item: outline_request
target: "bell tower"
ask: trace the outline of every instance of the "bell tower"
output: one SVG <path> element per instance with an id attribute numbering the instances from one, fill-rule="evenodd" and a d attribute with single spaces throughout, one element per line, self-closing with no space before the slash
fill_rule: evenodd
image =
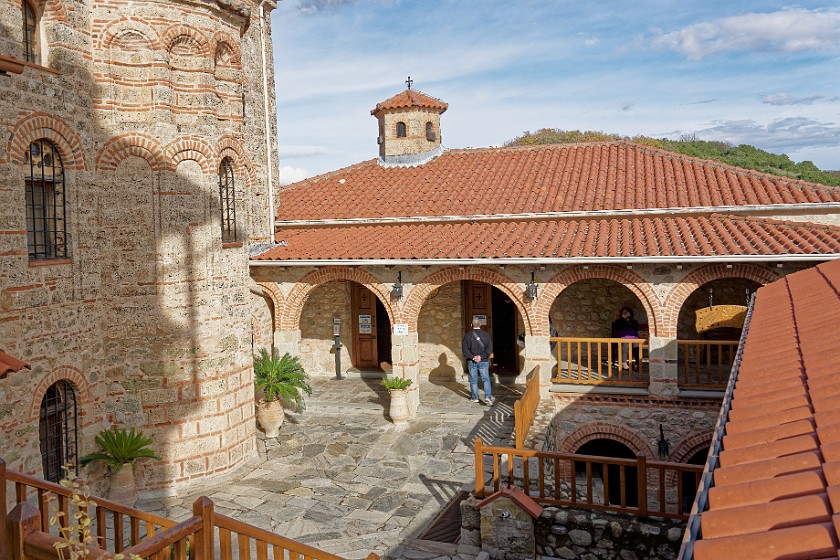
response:
<path id="1" fill-rule="evenodd" d="M 441 154 L 441 145 L 440 116 L 448 108 L 448 104 L 411 88 L 413 81 L 408 77 L 406 90 L 382 102 L 378 103 L 371 113 L 378 121 L 379 162 L 383 165 L 419 165 Z"/>

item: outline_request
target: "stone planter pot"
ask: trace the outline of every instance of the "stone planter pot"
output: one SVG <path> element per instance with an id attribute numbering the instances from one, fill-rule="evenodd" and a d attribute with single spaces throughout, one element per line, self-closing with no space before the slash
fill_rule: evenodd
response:
<path id="1" fill-rule="evenodd" d="M 131 464 L 124 464 L 121 468 L 111 475 L 111 479 L 108 497 L 109 500 L 129 507 L 133 507 L 137 500 L 137 492 L 133 469 Z"/>
<path id="2" fill-rule="evenodd" d="M 276 438 L 279 434 L 279 429 L 282 425 L 285 417 L 284 412 L 284 408 L 282 402 L 278 400 L 267 402 L 261 398 L 257 403 L 257 419 L 260 425 L 263 429 L 267 438 Z"/>
<path id="3" fill-rule="evenodd" d="M 389 416 L 392 422 L 396 425 L 402 425 L 408 422 L 409 416 L 407 398 L 408 389 L 389 389 L 390 397 L 390 403 Z"/>

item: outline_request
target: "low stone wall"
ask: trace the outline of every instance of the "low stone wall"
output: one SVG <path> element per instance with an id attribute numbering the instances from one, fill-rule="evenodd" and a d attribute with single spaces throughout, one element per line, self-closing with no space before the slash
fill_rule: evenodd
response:
<path id="1" fill-rule="evenodd" d="M 684 522 L 648 518 L 644 519 L 621 515 L 566 508 L 546 507 L 534 524 L 535 558 L 545 560 L 553 558 L 591 560 L 669 560 L 677 557 L 685 526 Z M 520 551 L 508 551 L 482 541 L 481 514 L 475 510 L 476 499 L 471 496 L 461 504 L 462 518 L 461 543 L 482 548 L 491 559 L 510 560 L 524 558 Z M 530 538 L 524 531 L 521 539 Z"/>

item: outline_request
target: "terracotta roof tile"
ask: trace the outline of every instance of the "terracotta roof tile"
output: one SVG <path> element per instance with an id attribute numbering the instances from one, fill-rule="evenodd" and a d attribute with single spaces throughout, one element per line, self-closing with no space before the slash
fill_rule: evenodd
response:
<path id="1" fill-rule="evenodd" d="M 390 110 L 417 107 L 422 107 L 434 109 L 443 113 L 448 107 L 447 103 L 416 90 L 408 89 L 386 100 L 377 104 L 375 108 L 371 110 L 371 114 L 375 115 L 384 110 Z"/>
<path id="2" fill-rule="evenodd" d="M 623 141 L 617 142 L 451 150 L 420 167 L 382 167 L 373 159 L 281 188 L 278 216 L 279 220 L 309 220 L 419 216 L 518 214 L 532 212 L 565 212 L 760 204 L 840 202 L 840 188 L 792 180 L 707 161 Z M 742 234 L 749 238 L 748 228 L 740 227 Z"/>
<path id="3" fill-rule="evenodd" d="M 720 227 L 724 224 L 748 222 L 770 239 L 778 228 L 784 228 L 786 237 L 817 228 L 833 241 L 829 252 L 840 253 L 840 227 L 800 223 L 788 223 L 767 219 L 713 215 L 693 217 L 658 217 L 518 220 L 502 221 L 446 221 L 401 223 L 349 224 L 322 226 L 280 226 L 275 241 L 287 243 L 257 256 L 256 260 L 407 259 L 585 258 L 651 256 L 709 256 L 734 255 L 820 254 L 823 249 L 818 249 L 804 242 L 793 249 L 786 249 L 779 243 L 743 244 L 735 237 L 722 237 Z M 673 246 L 647 233 L 648 231 L 682 231 L 670 235 Z M 768 343 L 768 350 L 782 354 L 777 345 Z"/>
<path id="4" fill-rule="evenodd" d="M 836 326 L 840 311 L 840 259 L 790 275 L 758 290 L 731 402 L 732 409 L 726 420 L 719 467 L 713 471 L 714 486 L 709 490 L 709 509 L 700 515 L 702 537 L 694 543 L 694 559 L 714 558 L 837 558 L 840 496 L 840 366 L 836 358 L 840 337 Z M 764 392 L 764 414 L 757 413 L 762 395 L 759 387 L 771 376 L 773 389 Z"/>
<path id="5" fill-rule="evenodd" d="M 0 377 L 9 372 L 17 372 L 24 368 L 30 368 L 30 365 L 0 350 Z"/>

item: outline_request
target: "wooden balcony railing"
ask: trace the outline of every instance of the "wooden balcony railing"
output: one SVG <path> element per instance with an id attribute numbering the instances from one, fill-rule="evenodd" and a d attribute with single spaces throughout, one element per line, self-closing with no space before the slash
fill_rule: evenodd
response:
<path id="1" fill-rule="evenodd" d="M 93 512 L 89 512 L 96 545 L 91 549 L 88 559 L 112 560 L 117 553 L 158 560 L 251 560 L 253 554 L 260 560 L 344 560 L 338 556 L 216 513 L 212 500 L 202 496 L 193 505 L 193 516 L 180 523 L 91 496 Z M 63 539 L 59 528 L 50 526 L 49 519 L 59 511 L 65 514 L 62 519 L 66 520 L 72 514 L 71 491 L 67 488 L 7 469 L 0 458 L 0 560 L 61 560 L 53 544 Z M 6 510 L 7 485 L 13 485 L 17 504 L 7 516 Z M 371 553 L 366 560 L 380 560 L 376 554 Z"/>
<path id="2" fill-rule="evenodd" d="M 683 493 L 683 477 L 691 477 L 693 488 L 698 486 L 703 467 L 688 464 L 646 460 L 643 456 L 636 459 L 621 459 L 532 450 L 485 446 L 480 438 L 475 440 L 476 496 L 480 497 L 508 486 L 515 486 L 526 492 L 538 503 L 596 510 L 626 513 L 641 516 L 653 516 L 687 520 L 688 513 Z"/>
<path id="3" fill-rule="evenodd" d="M 514 402 L 514 423 L 515 445 L 517 449 L 523 448 L 525 440 L 534 420 L 540 399 L 540 366 L 538 365 L 529 373 L 526 379 L 526 387 L 521 398 Z"/>
<path id="4" fill-rule="evenodd" d="M 607 385 L 644 387 L 648 386 L 647 355 L 647 341 L 643 339 L 552 337 L 550 341 L 557 344 L 557 370 L 551 381 L 559 383 L 590 385 Z M 625 355 L 631 366 L 629 369 L 623 369 Z"/>
<path id="5" fill-rule="evenodd" d="M 739 343 L 738 341 L 690 340 L 678 340 L 679 366 L 678 383 L 681 388 L 694 389 L 711 389 L 724 390 L 728 381 L 729 375 Z"/>

